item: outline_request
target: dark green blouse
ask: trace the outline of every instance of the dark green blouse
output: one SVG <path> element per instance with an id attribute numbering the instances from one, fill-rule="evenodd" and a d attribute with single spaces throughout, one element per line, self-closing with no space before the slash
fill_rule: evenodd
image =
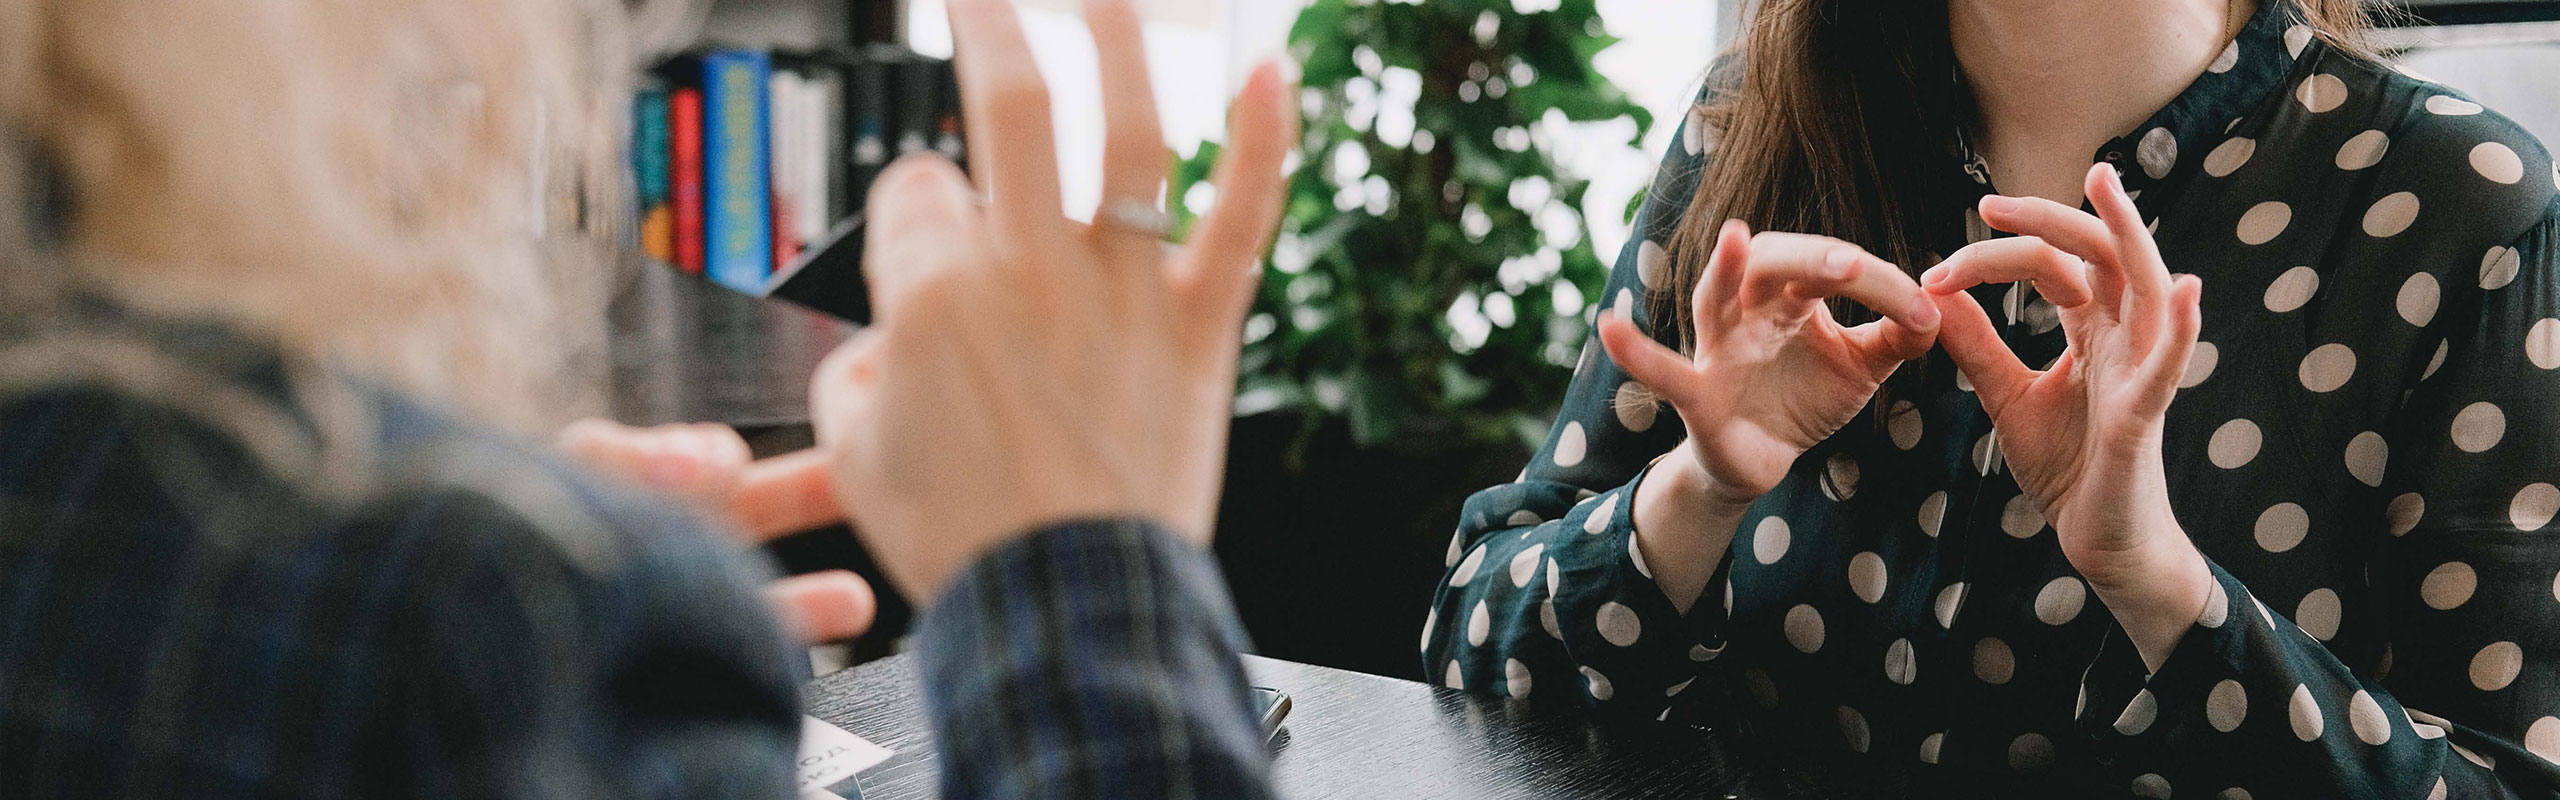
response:
<path id="1" fill-rule="evenodd" d="M 2218 591 L 2204 618 L 2153 675 L 2060 552 L 2053 532 L 2002 465 L 1999 437 L 1943 351 L 1897 377 L 1889 402 L 1815 448 L 1747 514 L 1708 594 L 1684 619 L 1650 577 L 1632 538 L 1631 497 L 1647 464 L 1683 439 L 1680 422 L 1589 346 L 1556 427 L 1520 482 L 1484 490 L 1468 502 L 1422 645 L 1428 673 L 1451 685 L 1647 718 L 1687 716 L 1726 696 L 1752 730 L 1801 746 L 1851 751 L 1985 784 L 1994 776 L 2086 794 L 2235 798 L 2551 796 L 2560 781 L 2560 401 L 2560 180 L 2545 149 L 2520 127 L 2448 89 L 2327 47 L 2287 2 L 2269 2 L 2190 89 L 2096 156 L 2120 166 L 2172 269 L 2204 279 L 2203 338 L 2170 413 L 2164 453 L 2177 517 L 2211 562 Z M 1663 168 L 1602 301 L 1647 317 L 1646 293 L 1668 290 L 1668 241 L 1714 139 L 1695 114 Z M 2066 346 L 2053 308 L 2020 285 L 1976 289 L 2025 362 L 2046 364 Z"/>

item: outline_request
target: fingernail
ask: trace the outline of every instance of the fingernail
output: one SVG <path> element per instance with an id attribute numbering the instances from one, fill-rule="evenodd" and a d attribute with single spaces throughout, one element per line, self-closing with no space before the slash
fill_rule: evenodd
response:
<path id="1" fill-rule="evenodd" d="M 2019 202 L 2013 198 L 1994 194 L 1984 196 L 1980 204 L 1981 212 L 1987 214 L 2003 214 L 2015 211 Z"/>
<path id="2" fill-rule="evenodd" d="M 1925 298 L 1913 314 L 1916 323 L 1925 328 L 1936 328 L 1941 321 L 1941 314 L 1934 300 L 1929 298 Z"/>
<path id="3" fill-rule="evenodd" d="M 1301 85 L 1303 73 L 1297 58 L 1286 52 L 1273 56 L 1278 76 L 1284 86 L 1294 88 Z"/>

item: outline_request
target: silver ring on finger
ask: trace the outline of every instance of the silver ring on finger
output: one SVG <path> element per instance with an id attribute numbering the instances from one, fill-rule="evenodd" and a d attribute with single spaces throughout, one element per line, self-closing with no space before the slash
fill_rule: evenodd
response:
<path id="1" fill-rule="evenodd" d="M 1127 199 L 1105 200 L 1097 210 L 1094 221 L 1095 226 L 1149 239 L 1163 240 L 1172 234 L 1174 222 L 1171 216 L 1151 203 Z"/>

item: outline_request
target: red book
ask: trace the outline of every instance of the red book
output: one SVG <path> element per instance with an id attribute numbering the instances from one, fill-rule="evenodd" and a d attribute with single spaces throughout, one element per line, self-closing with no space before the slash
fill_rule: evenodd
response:
<path id="1" fill-rule="evenodd" d="M 676 265 L 689 274 L 702 274 L 705 267 L 705 222 L 702 91 L 698 88 L 682 88 L 673 92 L 670 102 L 671 163 Z"/>

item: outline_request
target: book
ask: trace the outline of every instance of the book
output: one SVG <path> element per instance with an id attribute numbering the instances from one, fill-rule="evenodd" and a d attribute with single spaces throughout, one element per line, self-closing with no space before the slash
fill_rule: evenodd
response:
<path id="1" fill-rule="evenodd" d="M 856 210 L 863 204 L 873 180 L 888 163 L 895 143 L 891 110 L 891 63 L 880 56 L 880 47 L 859 53 L 846 68 L 845 128 L 847 133 L 843 161 L 846 166 L 850 205 Z"/>
<path id="2" fill-rule="evenodd" d="M 634 131 L 632 153 L 635 182 L 635 193 L 639 214 L 639 247 L 650 257 L 669 263 L 676 262 L 671 178 L 670 95 L 665 89 L 653 87 L 640 91 L 634 101 Z"/>
<path id="3" fill-rule="evenodd" d="M 962 112 L 961 96 L 954 63 L 946 60 L 937 60 L 933 62 L 937 85 L 934 101 L 935 109 L 935 149 L 947 158 L 965 168 L 967 160 L 966 141 Z"/>
<path id="4" fill-rule="evenodd" d="M 702 59 L 705 274 L 716 282 L 744 291 L 757 292 L 773 269 L 773 222 L 770 171 L 769 55 L 755 51 L 723 50 L 706 54 Z"/>
<path id="5" fill-rule="evenodd" d="M 773 269 L 778 270 L 797 257 L 802 243 L 797 222 L 809 199 L 795 163 L 798 154 L 803 97 L 803 80 L 797 71 L 777 66 L 771 71 L 767 84 L 769 119 L 768 129 L 772 243 L 771 256 Z"/>
<path id="6" fill-rule="evenodd" d="M 944 62 L 917 56 L 909 56 L 895 63 L 896 84 L 894 88 L 896 107 L 897 153 L 901 155 L 935 149 L 939 135 L 941 116 L 940 92 L 943 86 L 940 67 Z"/>
<path id="7" fill-rule="evenodd" d="M 695 87 L 683 87 L 670 92 L 670 180 L 673 263 L 689 274 L 702 275 L 706 265 L 703 114 L 703 91 Z"/>

